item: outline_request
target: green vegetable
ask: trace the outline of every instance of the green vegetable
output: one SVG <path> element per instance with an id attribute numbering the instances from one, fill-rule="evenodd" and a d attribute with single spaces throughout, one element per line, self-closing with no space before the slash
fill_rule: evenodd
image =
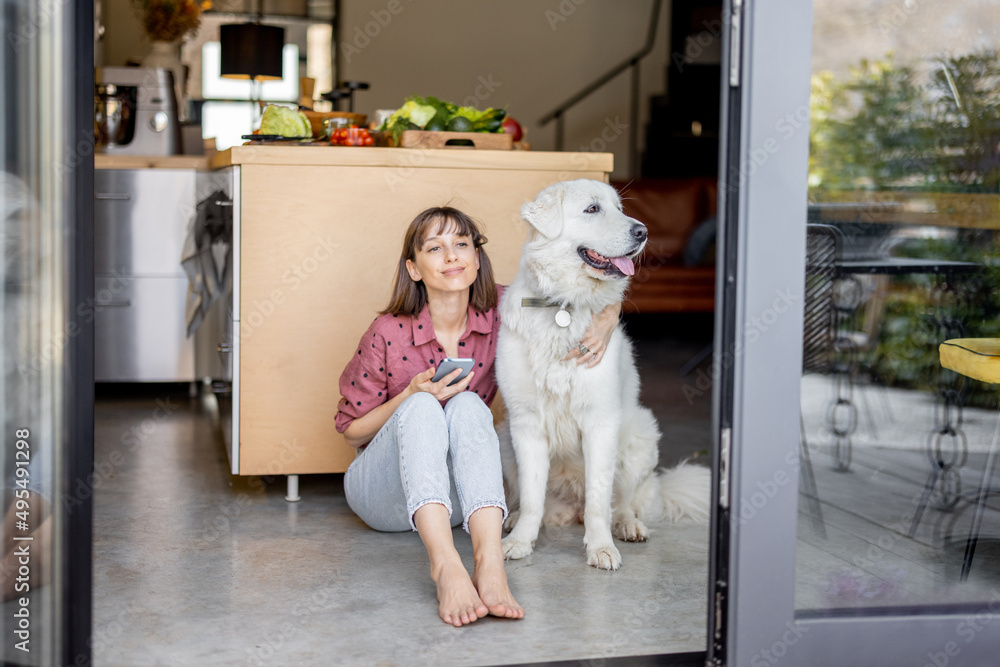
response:
<path id="1" fill-rule="evenodd" d="M 442 131 L 447 129 L 448 125 L 445 121 L 441 120 L 437 117 L 434 117 L 424 128 L 425 130 L 430 131 Z"/>
<path id="2" fill-rule="evenodd" d="M 307 117 L 298 110 L 279 105 L 267 105 L 263 113 L 259 133 L 265 135 L 276 135 L 286 137 L 312 137 L 311 125 Z"/>
<path id="3" fill-rule="evenodd" d="M 503 116 L 492 118 L 483 122 L 483 129 L 482 131 L 499 133 L 503 133 L 502 125 L 503 121 Z"/>
<path id="4" fill-rule="evenodd" d="M 426 131 L 441 131 L 445 130 L 452 115 L 451 110 L 443 104 L 437 107 L 437 111 L 435 115 L 424 128 Z"/>
<path id="5" fill-rule="evenodd" d="M 502 132 L 501 126 L 506 114 L 506 109 L 487 109 L 479 120 L 474 123 L 474 131 Z"/>
<path id="6" fill-rule="evenodd" d="M 474 107 L 468 106 L 464 106 L 457 109 L 454 115 L 456 117 L 460 117 L 468 119 L 472 123 L 478 122 L 487 112 L 492 111 L 492 109 L 488 109 L 484 111 L 481 111 Z"/>
<path id="7" fill-rule="evenodd" d="M 421 104 L 414 100 L 411 100 L 406 102 L 398 112 L 405 116 L 411 122 L 421 127 L 425 126 L 434 116 L 437 112 L 437 109 L 431 105 Z"/>
<path id="8" fill-rule="evenodd" d="M 409 96 L 404 103 L 385 123 L 384 130 L 390 133 L 397 143 L 402 132 L 411 129 L 425 129 L 438 114 L 451 115 L 447 109 L 441 111 L 444 104 L 435 98 L 423 98 L 416 96 Z"/>
<path id="9" fill-rule="evenodd" d="M 473 131 L 473 124 L 467 117 L 457 115 L 448 122 L 447 128 L 449 131 L 460 132 L 469 132 Z"/>
<path id="10" fill-rule="evenodd" d="M 407 98 L 404 103 L 385 123 L 382 129 L 390 134 L 397 143 L 403 131 L 410 129 L 464 131 L 500 132 L 503 119 L 506 114 L 506 110 L 489 108 L 481 110 L 471 106 L 461 107 L 434 97 L 421 97 L 414 95 Z"/>
<path id="11" fill-rule="evenodd" d="M 498 132 L 506 113 L 506 110 L 489 108 L 483 110 L 479 110 L 474 107 L 468 106 L 458 108 L 455 113 L 455 117 L 462 117 L 468 119 L 472 125 L 471 131 L 477 131 Z"/>
<path id="12" fill-rule="evenodd" d="M 441 116 L 446 121 L 452 117 L 458 108 L 456 105 L 439 99 L 434 97 L 423 98 L 423 103 L 435 107 L 437 114 Z"/>

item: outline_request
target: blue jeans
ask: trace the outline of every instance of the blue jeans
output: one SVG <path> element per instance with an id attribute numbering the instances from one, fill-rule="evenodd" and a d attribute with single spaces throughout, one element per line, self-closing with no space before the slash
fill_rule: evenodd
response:
<path id="1" fill-rule="evenodd" d="M 452 526 L 462 524 L 467 532 L 469 517 L 479 508 L 491 506 L 501 508 L 505 519 L 507 515 L 498 442 L 491 411 L 474 392 L 462 392 L 449 400 L 444 407 L 430 393 L 420 392 L 406 399 L 349 467 L 344 479 L 345 496 L 351 509 L 374 530 L 393 532 L 415 529 L 413 514 L 426 503 L 444 504 L 451 516 Z"/>

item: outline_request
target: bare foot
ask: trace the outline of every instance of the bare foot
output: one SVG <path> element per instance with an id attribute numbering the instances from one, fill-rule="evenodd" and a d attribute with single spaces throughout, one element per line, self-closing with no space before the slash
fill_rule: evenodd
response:
<path id="1" fill-rule="evenodd" d="M 524 611 L 514 598 L 509 589 L 505 571 L 503 558 L 501 554 L 498 558 L 486 558 L 481 561 L 477 561 L 472 579 L 482 601 L 486 606 L 491 615 L 503 618 L 519 619 L 524 617 Z"/>
<path id="2" fill-rule="evenodd" d="M 432 579 L 436 582 L 439 605 L 439 614 L 443 621 L 456 627 L 471 623 L 486 615 L 489 610 L 480 598 L 464 566 L 459 561 L 446 563 L 437 568 L 436 572 L 432 570 Z"/>

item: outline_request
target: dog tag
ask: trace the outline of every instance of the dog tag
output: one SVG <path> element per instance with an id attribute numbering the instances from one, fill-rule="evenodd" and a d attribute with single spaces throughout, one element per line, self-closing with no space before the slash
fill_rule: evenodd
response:
<path id="1" fill-rule="evenodd" d="M 571 322 L 571 317 L 568 311 L 564 309 L 560 309 L 555 316 L 555 321 L 557 325 L 564 328 L 569 326 Z"/>

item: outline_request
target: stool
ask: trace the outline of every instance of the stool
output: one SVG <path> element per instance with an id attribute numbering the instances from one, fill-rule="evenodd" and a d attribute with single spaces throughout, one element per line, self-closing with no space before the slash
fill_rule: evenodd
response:
<path id="1" fill-rule="evenodd" d="M 939 345 L 940 362 L 943 367 L 968 377 L 991 384 L 1000 384 L 1000 339 L 992 338 L 960 338 L 946 341 Z M 976 497 L 974 511 L 961 572 L 961 580 L 965 581 L 968 575 L 978 539 L 997 459 L 997 443 L 1000 432 L 1000 418 L 998 422 L 990 447 L 981 482 Z"/>

